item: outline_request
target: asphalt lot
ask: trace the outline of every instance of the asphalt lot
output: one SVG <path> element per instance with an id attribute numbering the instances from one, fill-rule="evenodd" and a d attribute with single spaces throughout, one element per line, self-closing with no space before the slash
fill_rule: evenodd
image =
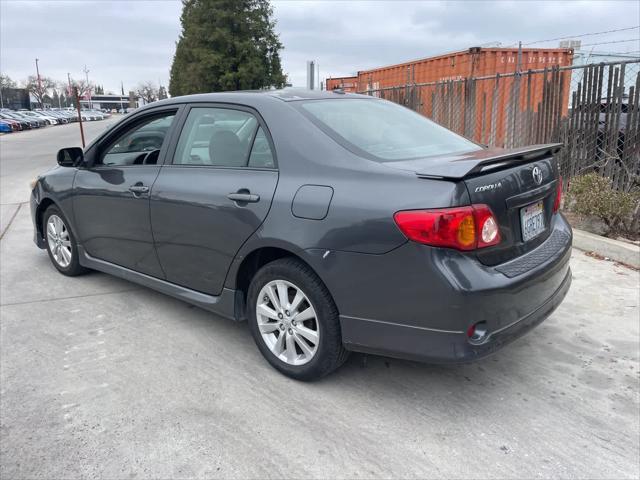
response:
<path id="1" fill-rule="evenodd" d="M 640 328 L 638 272 L 573 251 L 574 284 L 563 305 L 540 328 L 490 358 L 474 364 L 450 367 L 432 366 L 371 356 L 352 355 L 344 367 L 324 380 L 309 384 L 286 379 L 268 366 L 255 347 L 245 324 L 236 324 L 134 284 L 97 273 L 71 279 L 58 274 L 32 242 L 28 184 L 32 177 L 54 165 L 57 148 L 79 144 L 78 126 L 74 124 L 0 137 L 0 187 L 2 238 L 0 242 L 0 478 L 176 478 L 199 477 L 242 478 L 408 478 L 419 477 L 482 478 L 638 478 L 640 471 Z M 112 120 L 86 124 L 89 139 L 104 129 Z"/>

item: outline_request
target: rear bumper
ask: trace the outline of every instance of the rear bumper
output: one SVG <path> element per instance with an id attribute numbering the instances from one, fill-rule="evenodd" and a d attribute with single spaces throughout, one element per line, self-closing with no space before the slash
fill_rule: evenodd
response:
<path id="1" fill-rule="evenodd" d="M 368 255 L 334 252 L 323 261 L 316 261 L 314 266 L 329 288 L 341 313 L 342 338 L 346 349 L 436 363 L 459 363 L 477 359 L 492 353 L 528 332 L 548 317 L 563 300 L 571 284 L 570 260 L 572 235 L 570 227 L 561 215 L 554 215 L 550 238 L 534 250 L 512 262 L 491 267 L 481 264 L 474 256 L 447 249 L 433 248 L 410 242 L 384 255 Z M 478 343 L 470 342 L 466 333 L 468 328 L 478 322 L 486 322 L 487 335 Z"/>
<path id="2" fill-rule="evenodd" d="M 492 332 L 488 336 L 481 344 L 474 345 L 469 342 L 465 332 L 445 332 L 348 317 L 341 318 L 343 324 L 360 343 L 347 344 L 346 347 L 351 350 L 399 358 L 429 362 L 450 364 L 463 363 L 486 357 L 529 332 L 545 320 L 560 304 L 568 292 L 571 282 L 571 272 L 569 268 L 561 285 L 548 300 L 535 311 L 507 326 Z M 385 339 L 383 344 L 377 339 Z M 358 334 L 353 331 L 362 330 Z"/>

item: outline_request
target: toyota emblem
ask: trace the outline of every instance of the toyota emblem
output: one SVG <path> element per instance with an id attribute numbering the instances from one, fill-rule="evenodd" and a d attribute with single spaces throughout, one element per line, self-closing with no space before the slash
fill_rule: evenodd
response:
<path id="1" fill-rule="evenodd" d="M 542 184 L 543 177 L 542 170 L 537 166 L 535 166 L 532 171 L 532 174 L 534 182 L 538 185 Z"/>

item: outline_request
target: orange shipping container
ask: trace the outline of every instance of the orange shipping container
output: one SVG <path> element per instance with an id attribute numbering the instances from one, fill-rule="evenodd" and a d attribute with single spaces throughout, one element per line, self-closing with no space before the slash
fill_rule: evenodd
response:
<path id="1" fill-rule="evenodd" d="M 341 89 L 348 93 L 355 93 L 357 90 L 357 86 L 358 78 L 356 75 L 351 77 L 346 77 L 326 78 L 326 84 L 325 89 L 329 91 L 337 89 Z"/>
<path id="2" fill-rule="evenodd" d="M 479 77 L 510 73 L 514 73 L 517 69 L 518 49 L 486 48 L 475 47 L 465 51 L 457 52 L 358 72 L 358 91 L 372 90 L 403 85 L 410 83 L 424 83 L 451 80 L 458 80 L 469 77 Z M 573 49 L 522 49 L 522 58 L 521 71 L 536 69 L 550 68 L 554 66 L 568 66 L 572 64 Z"/>
<path id="3" fill-rule="evenodd" d="M 376 90 L 392 87 L 400 87 L 405 85 L 463 80 L 467 78 L 495 77 L 498 73 L 502 75 L 516 73 L 518 66 L 518 49 L 473 47 L 468 50 L 358 72 L 357 91 L 364 92 L 371 90 L 373 95 L 377 95 Z M 491 102 L 497 91 L 497 129 L 495 133 L 494 143 L 501 145 L 505 138 L 505 125 L 507 105 L 514 78 L 513 75 L 500 79 L 500 90 L 495 89 L 495 81 L 491 79 L 476 82 L 474 93 L 478 104 Z M 574 50 L 565 48 L 557 49 L 526 49 L 522 50 L 520 70 L 523 74 L 530 70 L 568 66 L 572 64 Z M 487 141 L 487 134 L 481 126 L 490 124 L 491 118 L 491 108 L 477 108 L 475 112 L 473 126 L 470 130 L 461 124 L 461 128 L 452 128 L 483 143 Z M 520 96 L 518 103 L 519 110 L 525 110 L 527 101 L 535 113 L 543 98 L 544 74 L 531 75 L 530 97 Z M 421 99 L 420 112 L 432 118 L 436 117 L 438 113 L 432 102 L 433 86 L 420 89 Z M 561 95 L 562 115 L 567 114 L 571 75 L 570 71 L 563 71 L 560 82 L 562 86 Z M 463 108 L 462 99 L 457 107 Z"/>

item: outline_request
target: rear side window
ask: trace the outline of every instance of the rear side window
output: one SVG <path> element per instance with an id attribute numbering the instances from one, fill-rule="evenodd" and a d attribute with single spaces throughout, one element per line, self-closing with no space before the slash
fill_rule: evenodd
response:
<path id="1" fill-rule="evenodd" d="M 180 136 L 174 158 L 173 164 L 180 165 L 191 165 L 233 167 L 245 167 L 249 166 L 264 167 L 273 167 L 273 159 L 270 146 L 255 116 L 245 111 L 221 108 L 198 107 L 191 109 Z"/>
<path id="2" fill-rule="evenodd" d="M 323 130 L 347 148 L 355 153 L 383 162 L 481 150 L 480 146 L 435 123 L 423 116 L 411 110 L 388 101 L 361 99 L 340 99 L 308 101 L 300 103 L 303 112 Z"/>
<path id="3" fill-rule="evenodd" d="M 254 140 L 250 156 L 248 166 L 253 167 L 274 168 L 275 164 L 269 142 L 265 133 L 261 126 L 259 127 Z"/>

